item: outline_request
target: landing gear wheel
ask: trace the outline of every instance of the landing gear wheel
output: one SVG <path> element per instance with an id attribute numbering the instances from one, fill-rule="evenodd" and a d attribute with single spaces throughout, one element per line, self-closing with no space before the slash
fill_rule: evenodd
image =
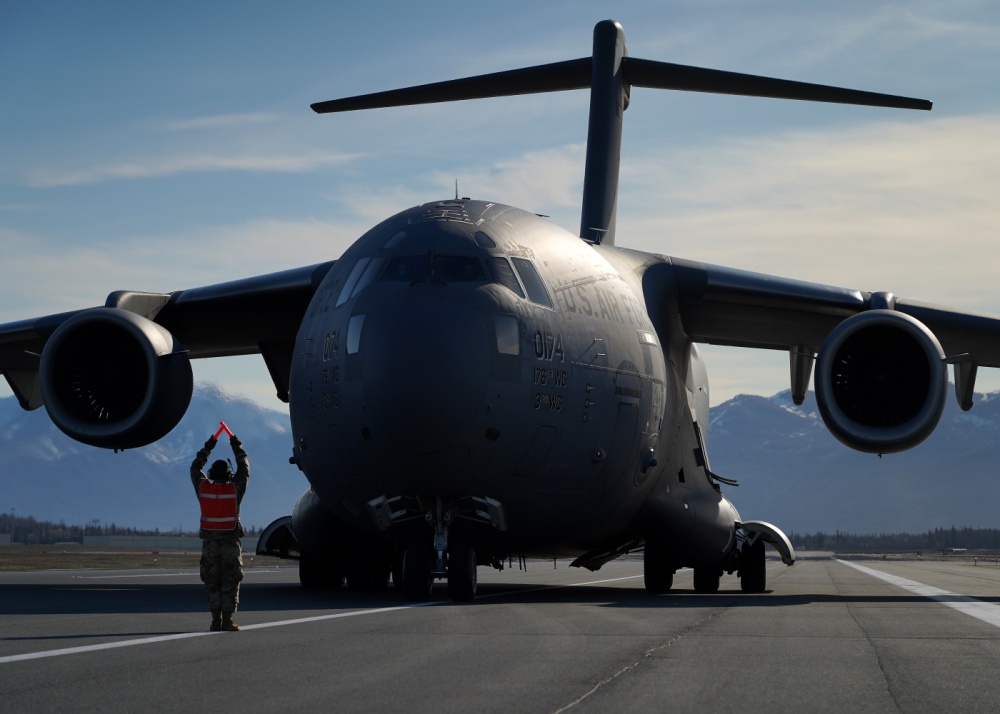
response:
<path id="1" fill-rule="evenodd" d="M 308 589 L 333 588 L 339 588 L 343 583 L 343 574 L 339 571 L 331 571 L 326 562 L 302 550 L 299 560 L 299 577 L 301 586 Z"/>
<path id="2" fill-rule="evenodd" d="M 310 555 L 306 551 L 302 551 L 299 560 L 299 579 L 302 587 L 308 589 L 317 589 L 325 586 L 326 573 L 322 563 L 317 559 Z"/>
<path id="3" fill-rule="evenodd" d="M 451 599 L 456 602 L 467 602 L 474 599 L 477 587 L 477 568 L 475 552 L 471 545 L 463 543 L 456 543 L 451 546 L 448 556 L 448 589 Z"/>
<path id="4" fill-rule="evenodd" d="M 740 577 L 742 591 L 746 593 L 763 593 L 766 588 L 766 567 L 765 548 L 763 540 L 758 540 L 751 546 L 745 547 L 741 558 Z"/>
<path id="5" fill-rule="evenodd" d="M 646 543 L 644 553 L 644 579 L 645 589 L 649 592 L 659 594 L 668 592 L 672 588 L 674 569 L 661 548 Z"/>
<path id="6" fill-rule="evenodd" d="M 391 574 L 392 583 L 394 588 L 401 591 L 403 580 L 403 552 L 398 552 L 393 559 Z"/>
<path id="7" fill-rule="evenodd" d="M 417 602 L 426 601 L 430 595 L 433 584 L 430 549 L 426 545 L 416 544 L 411 544 L 406 547 L 403 557 L 402 570 L 403 594 L 407 600 Z"/>
<path id="8" fill-rule="evenodd" d="M 360 563 L 354 563 L 348 568 L 346 578 L 348 587 L 352 589 L 367 590 L 379 590 L 387 588 L 389 577 L 389 568 L 387 564 L 379 560 Z"/>
<path id="9" fill-rule="evenodd" d="M 701 593 L 714 593 L 718 591 L 720 584 L 721 575 L 715 566 L 710 568 L 694 568 L 693 582 L 695 591 Z"/>

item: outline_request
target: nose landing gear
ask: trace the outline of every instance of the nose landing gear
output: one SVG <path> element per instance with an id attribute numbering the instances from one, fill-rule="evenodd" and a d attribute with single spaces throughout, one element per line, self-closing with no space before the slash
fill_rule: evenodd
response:
<path id="1" fill-rule="evenodd" d="M 449 551 L 448 556 L 449 561 L 447 578 L 449 595 L 454 602 L 467 602 L 474 599 L 477 588 L 477 561 L 473 547 L 465 543 L 454 543 Z"/>
<path id="2" fill-rule="evenodd" d="M 446 545 L 446 541 L 436 536 L 434 553 L 422 542 L 410 543 L 403 552 L 401 568 L 397 570 L 402 579 L 402 591 L 407 600 L 415 602 L 426 601 L 430 596 L 435 578 L 442 577 L 447 578 L 449 596 L 456 602 L 467 602 L 474 599 L 477 587 L 477 562 L 474 548 L 467 543 L 459 542 Z"/>
<path id="3" fill-rule="evenodd" d="M 408 527 L 409 538 L 414 538 L 416 532 L 423 532 L 424 536 L 407 542 L 393 569 L 393 581 L 408 600 L 420 602 L 429 599 L 434 579 L 447 579 L 449 595 L 454 602 L 470 602 L 476 595 L 479 558 L 473 545 L 465 539 L 477 529 L 488 528 L 500 531 L 506 530 L 506 517 L 501 503 L 489 497 L 467 496 L 447 500 L 439 496 L 431 497 L 398 496 L 391 498 L 381 496 L 368 502 L 369 512 L 376 526 L 383 532 L 399 527 Z M 450 538 L 450 529 L 456 520 L 463 522 L 457 539 Z M 422 520 L 432 529 L 430 534 L 416 523 Z M 431 534 L 430 544 L 426 539 Z"/>
<path id="4" fill-rule="evenodd" d="M 430 550 L 424 544 L 412 543 L 406 547 L 402 557 L 402 566 L 401 570 L 403 595 L 410 601 L 419 602 L 427 600 L 430 595 L 434 580 L 432 572 Z"/>
<path id="5" fill-rule="evenodd" d="M 395 570 L 401 575 L 403 595 L 410 601 L 423 601 L 429 598 L 434 579 L 447 579 L 449 595 L 454 602 L 469 602 L 476 596 L 478 557 L 472 544 L 460 538 L 451 539 L 449 530 L 456 518 L 462 520 L 473 527 L 487 526 L 499 530 L 506 530 L 505 518 L 502 505 L 493 499 L 482 497 L 468 497 L 447 503 L 440 496 L 433 499 L 433 507 L 424 511 L 423 518 L 434 531 L 430 546 L 423 540 L 410 542 L 404 550 L 400 567 Z"/>

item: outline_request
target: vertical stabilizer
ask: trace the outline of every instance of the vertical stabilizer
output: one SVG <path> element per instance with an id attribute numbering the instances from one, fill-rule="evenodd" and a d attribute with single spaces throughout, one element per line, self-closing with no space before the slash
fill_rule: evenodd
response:
<path id="1" fill-rule="evenodd" d="M 590 109 L 580 233 L 582 239 L 595 243 L 614 244 L 623 118 L 623 114 L 628 102 L 628 87 L 625 80 L 623 59 L 628 55 L 623 28 L 617 22 L 606 20 L 597 24 L 594 29 Z"/>

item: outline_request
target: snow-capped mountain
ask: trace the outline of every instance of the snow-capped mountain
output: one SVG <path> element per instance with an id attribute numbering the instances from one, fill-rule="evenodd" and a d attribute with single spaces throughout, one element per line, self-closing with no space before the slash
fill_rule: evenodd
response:
<path id="1" fill-rule="evenodd" d="M 708 447 L 713 472 L 740 481 L 740 488 L 723 488 L 744 518 L 769 521 L 788 531 L 866 533 L 921 532 L 940 526 L 996 527 L 1000 521 L 1000 397 L 1000 393 L 977 394 L 972 411 L 962 412 L 951 394 L 937 429 L 925 442 L 910 450 L 882 457 L 856 452 L 840 444 L 825 428 L 811 392 L 802 407 L 795 407 L 787 390 L 770 398 L 741 395 L 711 410 Z"/>
<path id="2" fill-rule="evenodd" d="M 70 439 L 55 427 L 42 409 L 24 413 L 13 397 L 0 399 L 0 510 L 43 520 L 82 525 L 97 519 L 103 524 L 165 530 L 197 530 L 199 506 L 189 478 L 189 466 L 199 448 L 218 429 L 220 420 L 226 421 L 243 443 L 251 462 L 251 480 L 241 509 L 244 525 L 263 527 L 278 517 L 289 514 L 298 496 L 309 486 L 302 473 L 288 462 L 293 447 L 288 415 L 224 393 L 213 385 L 199 385 L 181 422 L 169 435 L 149 446 L 119 453 L 87 446 Z M 223 435 L 210 458 L 233 458 L 227 438 Z"/>
<path id="3" fill-rule="evenodd" d="M 712 470 L 720 475 L 740 481 L 740 487 L 722 487 L 744 518 L 769 521 L 790 532 L 921 532 L 937 527 L 996 527 L 1000 520 L 1000 393 L 977 394 L 972 411 L 963 414 L 951 397 L 937 430 L 927 441 L 910 451 L 882 457 L 858 453 L 838 443 L 824 427 L 811 392 L 802 407 L 794 407 L 787 391 L 768 398 L 743 394 L 712 409 L 707 440 Z M 0 511 L 71 524 L 101 523 L 166 530 L 196 530 L 198 506 L 188 476 L 189 464 L 204 441 L 224 419 L 243 440 L 251 460 L 251 483 L 242 507 L 244 524 L 262 527 L 289 512 L 308 482 L 289 460 L 292 444 L 288 415 L 224 393 L 212 385 L 198 387 L 186 416 L 168 436 L 150 446 L 117 454 L 79 444 L 60 433 L 42 410 L 23 412 L 12 397 L 0 399 Z M 232 456 L 227 441 L 223 437 L 212 458 Z"/>

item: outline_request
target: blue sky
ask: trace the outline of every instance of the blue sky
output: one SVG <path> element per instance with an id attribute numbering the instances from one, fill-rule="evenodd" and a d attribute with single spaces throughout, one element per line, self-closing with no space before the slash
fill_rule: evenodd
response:
<path id="1" fill-rule="evenodd" d="M 625 120 L 618 245 L 1000 314 L 1000 9 L 990 1 L 805 3 L 801 2 L 507 2 L 502 6 L 470 3 L 186 2 L 12 2 L 0 7 L 0 322 L 99 304 L 115 288 L 166 292 L 333 259 L 371 225 L 408 206 L 460 193 L 541 212 L 572 231 L 578 227 L 588 100 L 585 91 L 318 117 L 308 109 L 313 101 L 589 55 L 594 22 L 610 17 L 623 23 L 632 56 L 922 97 L 936 102 L 932 113 L 798 103 L 635 89 Z M 714 404 L 743 391 L 768 395 L 788 387 L 784 354 L 707 348 Z M 197 361 L 195 376 L 279 407 L 260 358 Z M 1000 377 L 983 369 L 979 389 L 1000 390 Z"/>

